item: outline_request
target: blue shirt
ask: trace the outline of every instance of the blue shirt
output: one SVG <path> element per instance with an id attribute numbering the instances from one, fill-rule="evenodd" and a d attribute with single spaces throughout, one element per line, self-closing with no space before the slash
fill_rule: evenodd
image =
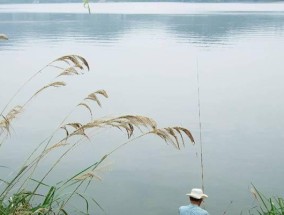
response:
<path id="1" fill-rule="evenodd" d="M 179 209 L 179 215 L 209 215 L 209 213 L 205 210 L 196 205 L 190 204 L 186 206 L 181 206 Z"/>

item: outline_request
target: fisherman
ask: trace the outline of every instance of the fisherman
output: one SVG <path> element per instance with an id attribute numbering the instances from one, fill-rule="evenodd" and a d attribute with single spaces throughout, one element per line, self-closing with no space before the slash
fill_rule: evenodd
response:
<path id="1" fill-rule="evenodd" d="M 196 188 L 194 188 L 190 191 L 192 192 L 185 195 L 189 196 L 190 202 L 190 204 L 186 206 L 181 206 L 179 209 L 179 215 L 209 215 L 209 213 L 205 210 L 200 207 L 200 206 L 203 201 L 203 199 L 208 197 L 207 195 L 203 193 L 202 189 Z"/>

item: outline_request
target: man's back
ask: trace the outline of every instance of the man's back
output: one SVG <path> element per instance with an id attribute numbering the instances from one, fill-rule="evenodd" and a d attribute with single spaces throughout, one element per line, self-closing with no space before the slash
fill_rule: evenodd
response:
<path id="1" fill-rule="evenodd" d="M 203 209 L 196 205 L 190 204 L 186 206 L 181 206 L 179 209 L 179 215 L 209 215 L 207 211 Z"/>

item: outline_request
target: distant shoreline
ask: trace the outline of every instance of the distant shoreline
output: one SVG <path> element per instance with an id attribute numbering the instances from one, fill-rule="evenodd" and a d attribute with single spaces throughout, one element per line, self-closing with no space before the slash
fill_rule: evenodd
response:
<path id="1" fill-rule="evenodd" d="M 231 0 L 156 0 L 154 1 L 148 0 L 102 0 L 93 0 L 95 1 L 90 1 L 96 3 L 101 2 L 105 2 L 110 3 L 117 2 L 121 3 L 126 2 L 173 2 L 181 3 L 183 2 L 190 3 L 279 3 L 283 1 L 279 0 Z M 31 0 L 15 0 L 12 2 L 9 0 L 0 0 L 0 4 L 21 4 L 44 3 L 42 4 L 49 3 L 81 3 L 84 1 L 80 0 Z"/>
<path id="2" fill-rule="evenodd" d="M 113 2 L 103 3 L 90 3 L 92 13 L 99 14 L 188 14 L 211 13 L 215 13 L 230 12 L 234 13 L 245 12 L 284 12 L 284 2 L 279 3 L 199 3 L 177 2 Z M 84 8 L 82 3 L 44 3 L 34 4 L 0 4 L 0 13 L 78 13 L 86 13 L 88 12 L 86 8 Z"/>

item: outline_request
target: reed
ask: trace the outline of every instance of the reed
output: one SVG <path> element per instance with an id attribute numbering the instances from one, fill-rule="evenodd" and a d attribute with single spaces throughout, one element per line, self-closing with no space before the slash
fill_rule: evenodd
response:
<path id="1" fill-rule="evenodd" d="M 1 176 L 0 193 L 0 214 L 7 215 L 15 214 L 19 215 L 46 214 L 75 214 L 66 209 L 71 199 L 76 198 L 82 199 L 85 203 L 86 207 L 82 213 L 86 214 L 90 214 L 90 204 L 94 204 L 103 210 L 99 203 L 93 198 L 86 196 L 85 192 L 94 179 L 101 179 L 98 174 L 105 160 L 114 153 L 135 140 L 146 135 L 155 135 L 179 150 L 184 147 L 187 140 L 194 144 L 194 139 L 191 133 L 188 129 L 177 126 L 163 128 L 159 128 L 155 120 L 146 116 L 136 115 L 125 115 L 110 117 L 94 118 L 92 107 L 92 102 L 100 107 L 103 99 L 107 99 L 109 94 L 104 90 L 97 90 L 90 93 L 75 106 L 70 113 L 65 116 L 54 132 L 39 143 L 17 172 L 13 173 L 12 177 L 5 176 Z M 0 139 L 2 145 L 12 133 L 11 130 L 11 125 L 19 115 L 23 113 L 27 104 L 35 99 L 45 91 L 52 88 L 65 87 L 64 76 L 71 76 L 84 75 L 90 68 L 86 59 L 77 55 L 67 55 L 56 59 L 45 66 L 29 78 L 14 94 L 3 108 L 1 112 L 0 123 Z M 92 131 L 109 128 L 114 128 L 118 129 L 126 134 L 128 140 L 114 148 L 109 150 L 109 152 L 96 161 L 91 163 L 82 170 L 73 173 L 69 178 L 61 180 L 57 184 L 50 185 L 47 178 L 70 152 L 78 145 L 93 138 Z M 33 93 L 25 102 L 14 107 L 10 107 L 12 101 L 16 99 L 20 91 L 38 75 L 46 71 L 47 68 L 53 68 L 57 73 L 55 80 L 50 82 Z M 49 156 L 50 153 L 61 148 L 61 154 L 57 157 L 46 171 L 39 179 L 35 179 L 35 171 L 41 168 L 41 164 L 43 159 Z M 73 121 L 68 121 L 69 118 L 76 109 L 86 109 L 90 116 L 89 122 Z M 62 130 L 65 131 L 63 136 L 59 138 L 54 137 Z M 134 133 L 140 134 L 134 137 Z"/>
<path id="2" fill-rule="evenodd" d="M 253 185 L 252 186 L 251 192 L 253 195 L 258 204 L 257 206 L 250 211 L 250 214 L 267 215 L 284 215 L 284 199 L 281 197 L 267 197 L 262 193 Z"/>

